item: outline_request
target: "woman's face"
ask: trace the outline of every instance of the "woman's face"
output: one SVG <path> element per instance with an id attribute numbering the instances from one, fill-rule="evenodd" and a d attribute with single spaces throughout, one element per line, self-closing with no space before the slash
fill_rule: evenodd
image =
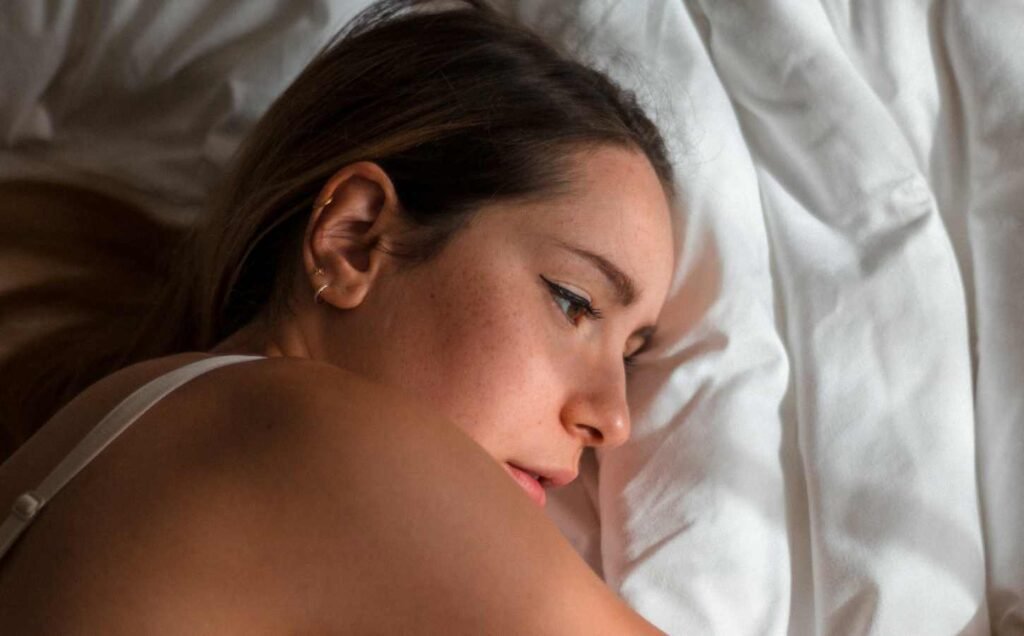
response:
<path id="1" fill-rule="evenodd" d="M 345 341 L 331 356 L 340 365 L 420 395 L 460 427 L 502 465 L 540 505 L 544 503 L 543 487 L 563 485 L 576 476 L 581 452 L 588 446 L 614 447 L 626 441 L 630 428 L 625 386 L 627 360 L 642 348 L 665 300 L 673 268 L 673 243 L 669 208 L 659 180 L 646 158 L 638 153 L 611 147 L 579 152 L 575 177 L 569 193 L 538 202 L 495 204 L 476 213 L 435 258 L 415 267 L 393 268 L 376 279 L 364 301 L 346 318 Z"/>

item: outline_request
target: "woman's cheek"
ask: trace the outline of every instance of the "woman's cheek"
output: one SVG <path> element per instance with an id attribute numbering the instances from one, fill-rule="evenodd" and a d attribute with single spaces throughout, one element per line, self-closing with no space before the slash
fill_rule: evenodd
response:
<path id="1" fill-rule="evenodd" d="M 546 356 L 533 339 L 530 329 L 502 320 L 489 321 L 489 329 L 475 338 L 462 340 L 457 352 L 445 361 L 447 379 L 445 392 L 452 418 L 476 441 L 496 454 L 493 447 L 501 445 L 522 432 L 524 424 L 544 418 L 541 406 L 551 388 L 552 378 Z"/>

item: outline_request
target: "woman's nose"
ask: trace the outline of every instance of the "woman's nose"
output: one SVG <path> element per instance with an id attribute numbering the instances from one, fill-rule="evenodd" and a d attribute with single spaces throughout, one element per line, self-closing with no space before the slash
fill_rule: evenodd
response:
<path id="1" fill-rule="evenodd" d="M 608 376 L 605 380 L 578 387 L 563 406 L 562 417 L 563 426 L 573 435 L 579 438 L 585 446 L 612 448 L 619 446 L 629 439 L 631 425 L 626 395 L 624 375 L 620 369 L 616 377 Z"/>

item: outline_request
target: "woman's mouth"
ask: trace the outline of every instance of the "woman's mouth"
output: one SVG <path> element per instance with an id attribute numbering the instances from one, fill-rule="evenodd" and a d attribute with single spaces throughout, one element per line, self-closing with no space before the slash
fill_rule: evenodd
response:
<path id="1" fill-rule="evenodd" d="M 540 476 L 529 472 L 524 469 L 508 463 L 501 464 L 510 475 L 523 489 L 532 500 L 539 506 L 543 508 L 546 502 L 546 492 L 540 481 Z"/>

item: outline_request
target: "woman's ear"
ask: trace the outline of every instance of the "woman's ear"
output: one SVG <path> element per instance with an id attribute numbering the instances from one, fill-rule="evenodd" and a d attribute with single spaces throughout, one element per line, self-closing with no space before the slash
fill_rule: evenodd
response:
<path id="1" fill-rule="evenodd" d="M 357 162 L 344 167 L 331 177 L 318 195 L 307 228 L 303 246 L 303 258 L 306 275 L 313 291 L 313 300 L 345 309 L 356 307 L 363 301 L 374 283 L 388 254 L 379 247 L 399 229 L 398 202 L 393 183 L 380 166 L 371 162 Z"/>

